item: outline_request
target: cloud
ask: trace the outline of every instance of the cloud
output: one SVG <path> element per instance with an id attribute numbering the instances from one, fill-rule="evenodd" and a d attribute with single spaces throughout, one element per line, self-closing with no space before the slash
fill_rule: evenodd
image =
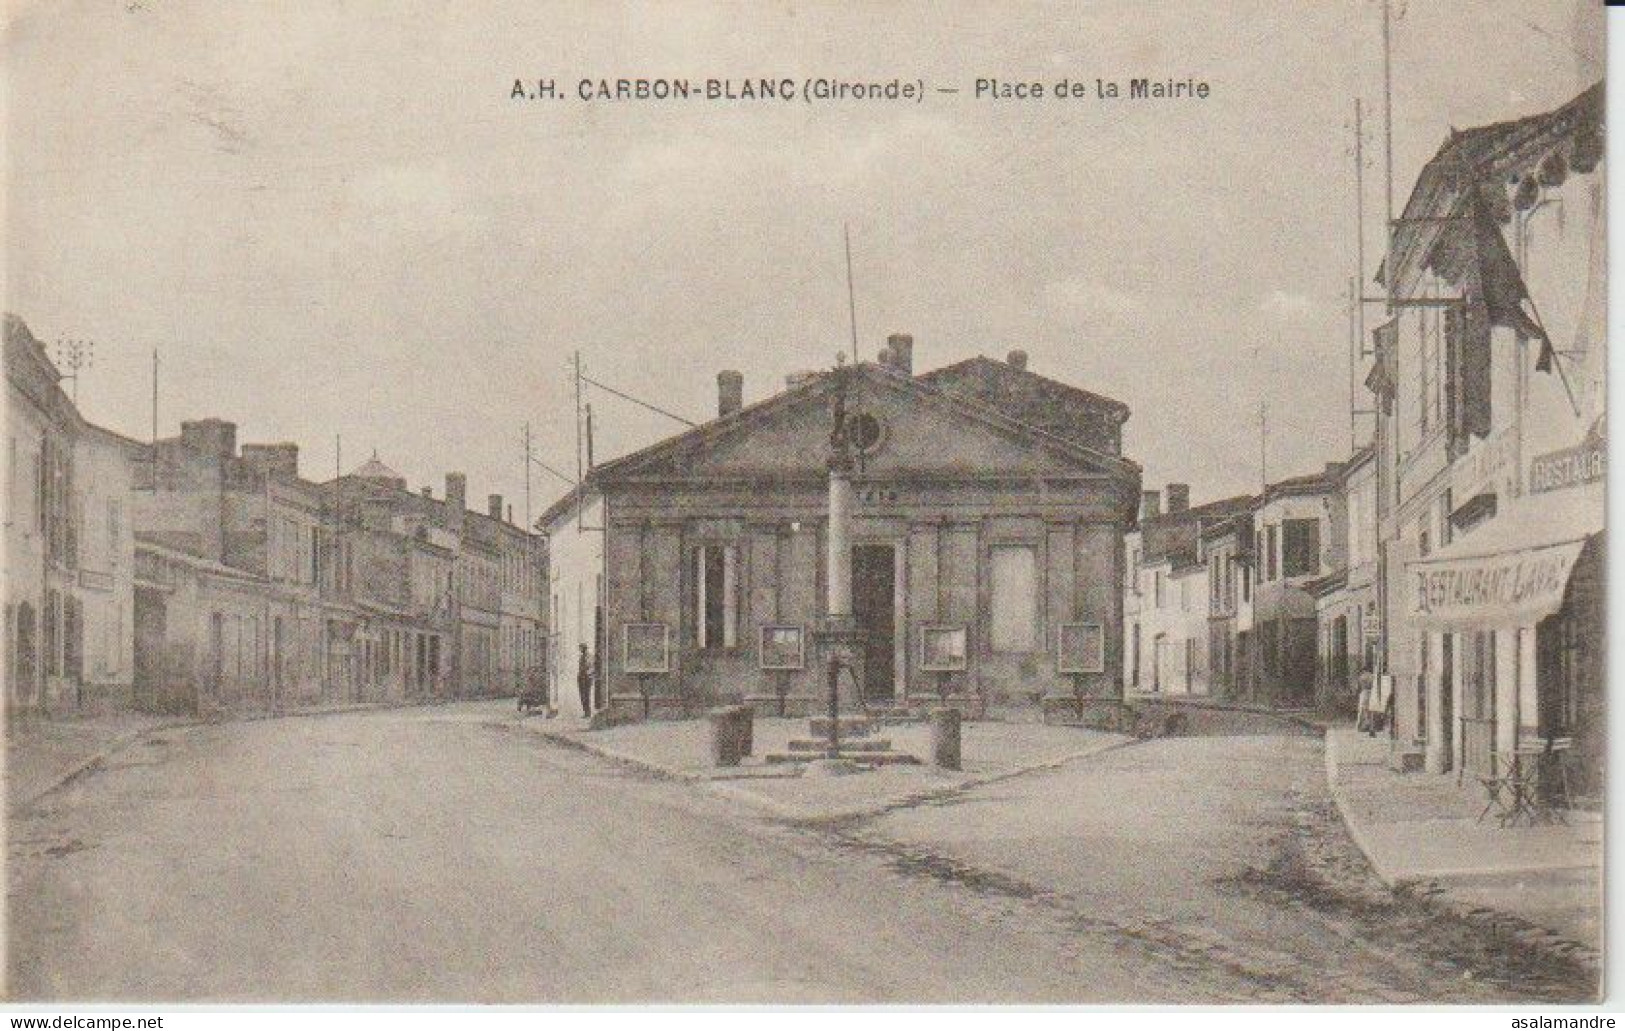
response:
<path id="1" fill-rule="evenodd" d="M 1307 295 L 1275 289 L 1265 295 L 1259 305 L 1258 310 L 1283 322 L 1296 320 L 1309 315 L 1313 307 L 1313 302 Z"/>
<path id="2" fill-rule="evenodd" d="M 1140 315 L 1147 310 L 1146 298 L 1137 292 L 1120 288 L 1085 275 L 1078 275 L 1047 283 L 1043 289 L 1046 305 L 1058 314 L 1069 312 L 1102 319 L 1121 319 Z"/>

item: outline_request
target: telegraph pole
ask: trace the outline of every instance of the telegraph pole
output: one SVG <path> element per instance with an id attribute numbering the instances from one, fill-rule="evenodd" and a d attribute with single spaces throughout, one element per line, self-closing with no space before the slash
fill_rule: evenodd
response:
<path id="1" fill-rule="evenodd" d="M 152 397 L 152 477 L 151 486 L 152 492 L 156 495 L 158 488 L 158 452 L 157 448 L 158 434 L 159 367 L 159 351 L 154 347 L 153 354 Z"/>
<path id="2" fill-rule="evenodd" d="M 63 379 L 73 379 L 72 401 L 77 409 L 79 403 L 78 393 L 82 370 L 93 366 L 94 352 L 94 341 L 82 339 L 66 339 L 58 338 L 56 345 L 56 363 L 59 368 L 66 368 L 72 371 L 61 375 Z"/>
<path id="3" fill-rule="evenodd" d="M 589 401 L 585 406 L 585 462 L 588 472 L 594 467 L 594 435 L 593 412 Z"/>
<path id="4" fill-rule="evenodd" d="M 532 529 L 532 521 L 531 500 L 532 496 L 531 477 L 532 447 L 530 422 L 524 424 L 523 434 L 525 503 L 525 529 L 528 534 Z"/>
<path id="5" fill-rule="evenodd" d="M 1393 166 L 1393 143 L 1391 35 L 1391 0 L 1384 0 L 1382 29 L 1385 142 L 1385 219 L 1384 226 L 1386 246 L 1385 255 L 1385 283 L 1387 299 L 1387 314 L 1392 315 L 1394 307 L 1396 271 L 1393 267 L 1394 253 Z"/>
<path id="6" fill-rule="evenodd" d="M 580 493 L 584 475 L 582 448 L 582 365 L 579 349 L 573 353 L 572 363 L 574 384 L 575 424 L 576 479 L 578 494 L 575 505 L 578 532 L 581 528 L 583 497 Z"/>
<path id="7" fill-rule="evenodd" d="M 849 307 L 849 319 L 851 338 L 852 360 L 855 367 L 859 362 L 858 351 L 858 338 L 855 313 L 855 297 L 852 266 L 852 257 L 849 225 L 843 224 Z"/>
<path id="8" fill-rule="evenodd" d="M 1261 491 L 1267 490 L 1268 485 L 1267 468 L 1267 402 L 1261 398 L 1259 405 L 1259 447 Z"/>

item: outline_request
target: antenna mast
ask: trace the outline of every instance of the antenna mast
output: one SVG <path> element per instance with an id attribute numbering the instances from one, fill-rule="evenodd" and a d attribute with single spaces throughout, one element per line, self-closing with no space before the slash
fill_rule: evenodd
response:
<path id="1" fill-rule="evenodd" d="M 855 295 L 853 281 L 853 275 L 852 256 L 849 225 L 843 224 L 849 307 L 849 317 L 853 366 L 857 365 L 859 361 L 858 350 L 858 338 L 855 313 Z"/>

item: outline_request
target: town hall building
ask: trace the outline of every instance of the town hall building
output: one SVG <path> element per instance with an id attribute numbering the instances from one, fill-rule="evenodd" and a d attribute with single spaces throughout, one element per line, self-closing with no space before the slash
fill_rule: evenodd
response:
<path id="1" fill-rule="evenodd" d="M 827 689 L 813 634 L 825 616 L 830 440 L 835 423 L 854 453 L 851 567 L 854 616 L 864 638 L 852 680 L 868 708 L 916 708 L 945 701 L 974 714 L 1013 703 L 1075 714 L 1093 699 L 1121 699 L 1123 537 L 1135 522 L 1141 469 L 1120 454 L 1126 405 L 1031 372 L 1021 350 L 1002 362 L 978 357 L 917 376 L 912 369 L 912 338 L 894 334 L 877 361 L 793 377 L 783 392 L 745 408 L 740 374 L 721 372 L 717 419 L 590 471 L 583 485 L 549 509 L 537 526 L 550 537 L 551 702 L 564 713 L 580 713 L 576 674 L 584 658 L 596 676 L 595 709 L 608 709 L 612 719 L 673 718 L 729 701 L 749 701 L 761 712 L 800 715 L 820 705 Z"/>

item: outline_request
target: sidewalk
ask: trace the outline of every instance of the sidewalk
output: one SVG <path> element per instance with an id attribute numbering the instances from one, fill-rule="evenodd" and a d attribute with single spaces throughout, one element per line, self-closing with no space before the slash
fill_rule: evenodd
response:
<path id="1" fill-rule="evenodd" d="M 334 715 L 378 709 L 409 707 L 439 703 L 415 701 L 348 703 L 273 711 L 205 716 L 159 716 L 130 711 L 11 716 L 5 721 L 4 775 L 7 812 L 13 812 L 135 743 L 143 736 L 157 730 L 253 720 Z"/>
<path id="2" fill-rule="evenodd" d="M 769 765 L 760 756 L 786 750 L 790 739 L 809 735 L 806 719 L 757 718 L 754 725 L 754 754 L 739 767 L 717 768 L 709 766 L 708 724 L 703 720 L 637 723 L 599 730 L 588 730 L 584 720 L 524 718 L 519 726 L 557 742 L 662 776 L 701 783 L 710 790 L 791 820 L 823 822 L 856 819 L 954 794 L 962 790 L 1062 764 L 1135 742 L 1134 738 L 1076 727 L 974 720 L 962 724 L 962 771 L 948 771 L 929 766 L 930 730 L 926 724 L 902 724 L 879 728 L 876 733 L 891 740 L 894 748 L 919 758 L 922 765 L 898 765 L 847 776 L 802 778 L 800 765 Z"/>
<path id="3" fill-rule="evenodd" d="M 1568 813 L 1568 824 L 1499 828 L 1493 816 L 1477 821 L 1485 801 L 1473 780 L 1459 787 L 1455 775 L 1402 774 L 1389 769 L 1386 737 L 1369 738 L 1348 727 L 1333 727 L 1326 732 L 1326 769 L 1333 797 L 1354 840 L 1381 879 L 1391 887 L 1410 887 L 1473 917 L 1491 920 L 1498 913 L 1519 920 L 1598 955 L 1602 944 L 1602 815 L 1576 811 Z"/>
<path id="4" fill-rule="evenodd" d="M 113 712 L 91 715 L 41 716 L 33 715 L 8 718 L 5 725 L 5 780 L 7 811 L 27 805 L 52 788 L 134 742 L 145 733 L 179 723 L 180 719 L 129 712 Z"/>

